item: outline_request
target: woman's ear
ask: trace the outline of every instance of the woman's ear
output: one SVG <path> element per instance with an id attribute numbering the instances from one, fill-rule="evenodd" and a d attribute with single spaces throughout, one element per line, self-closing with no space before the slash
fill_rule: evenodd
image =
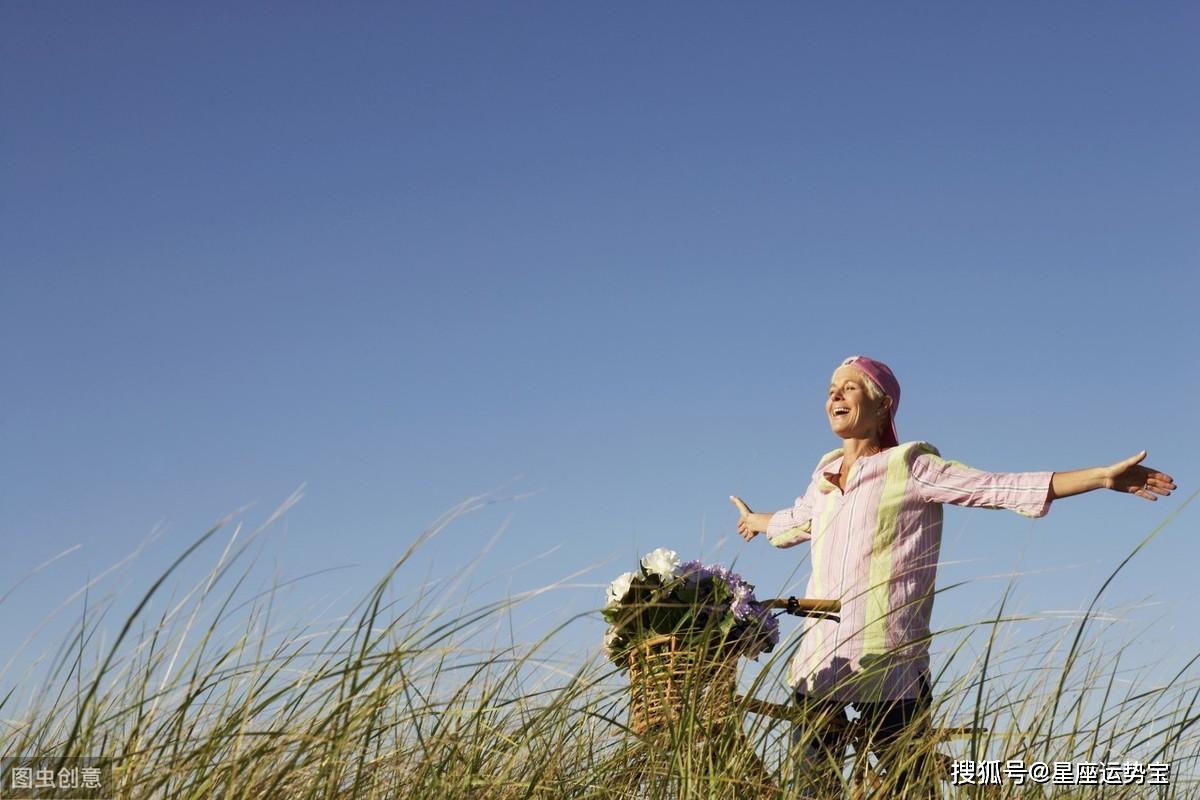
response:
<path id="1" fill-rule="evenodd" d="M 877 416 L 885 416 L 890 412 L 892 401 L 890 396 L 884 395 L 881 400 L 880 406 L 877 411 Z"/>

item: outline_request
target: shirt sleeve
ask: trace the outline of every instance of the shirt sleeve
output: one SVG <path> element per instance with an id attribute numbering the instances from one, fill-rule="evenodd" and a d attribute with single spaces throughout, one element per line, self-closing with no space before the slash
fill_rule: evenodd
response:
<path id="1" fill-rule="evenodd" d="M 910 475 L 917 493 L 926 502 L 948 503 L 962 506 L 1012 510 L 1025 516 L 1036 518 L 1044 516 L 1048 512 L 1051 502 L 1049 495 L 1052 472 L 990 472 L 974 469 L 958 462 L 946 460 L 935 453 L 924 450 L 913 456 Z"/>
<path id="2" fill-rule="evenodd" d="M 809 486 L 804 495 L 797 498 L 792 507 L 775 512 L 770 518 L 766 533 L 768 540 L 774 546 L 783 548 L 790 547 L 811 539 L 813 502 L 816 484 L 814 479 Z"/>

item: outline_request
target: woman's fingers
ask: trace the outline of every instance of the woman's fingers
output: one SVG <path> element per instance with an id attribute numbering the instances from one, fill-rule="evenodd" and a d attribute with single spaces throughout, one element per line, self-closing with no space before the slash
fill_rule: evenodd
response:
<path id="1" fill-rule="evenodd" d="M 749 517 L 753 512 L 749 508 L 741 499 L 735 496 L 730 496 L 730 500 L 738 510 L 739 516 L 737 527 L 739 534 L 744 540 L 749 541 L 757 535 L 758 531 L 752 529 L 750 524 Z"/>
<path id="2" fill-rule="evenodd" d="M 741 517 L 738 522 L 737 527 L 739 534 L 744 540 L 749 541 L 755 536 L 757 532 L 751 529 L 745 517 Z"/>
<path id="3" fill-rule="evenodd" d="M 1156 471 L 1150 473 L 1147 477 L 1147 482 L 1174 490 L 1177 487 L 1172 476 Z"/>
<path id="4" fill-rule="evenodd" d="M 1121 463 L 1129 464 L 1116 478 L 1118 485 L 1114 487 L 1150 501 L 1156 501 L 1159 496 L 1169 496 L 1177 487 L 1171 476 L 1146 467 L 1130 463 L 1131 459 Z M 1140 456 L 1144 457 L 1144 452 Z"/>

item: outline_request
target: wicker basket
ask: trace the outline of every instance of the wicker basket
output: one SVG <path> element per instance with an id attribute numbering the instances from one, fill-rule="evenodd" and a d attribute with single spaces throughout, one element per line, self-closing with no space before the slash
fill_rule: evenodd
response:
<path id="1" fill-rule="evenodd" d="M 630 649 L 628 666 L 631 693 L 630 728 L 638 735 L 651 735 L 667 731 L 678 720 L 691 714 L 703 729 L 710 730 L 725 724 L 732 715 L 739 657 L 737 652 L 721 652 L 706 648 L 689 647 L 677 636 L 663 635 L 647 639 Z"/>

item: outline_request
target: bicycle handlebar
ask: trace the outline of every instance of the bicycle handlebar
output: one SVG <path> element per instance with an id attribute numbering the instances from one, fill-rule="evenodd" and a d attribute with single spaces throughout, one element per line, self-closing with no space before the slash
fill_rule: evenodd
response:
<path id="1" fill-rule="evenodd" d="M 782 610 L 786 613 L 797 616 L 821 616 L 838 613 L 841 609 L 841 601 L 834 599 L 822 599 L 798 598 L 794 597 L 769 599 L 760 602 L 764 607 Z"/>

